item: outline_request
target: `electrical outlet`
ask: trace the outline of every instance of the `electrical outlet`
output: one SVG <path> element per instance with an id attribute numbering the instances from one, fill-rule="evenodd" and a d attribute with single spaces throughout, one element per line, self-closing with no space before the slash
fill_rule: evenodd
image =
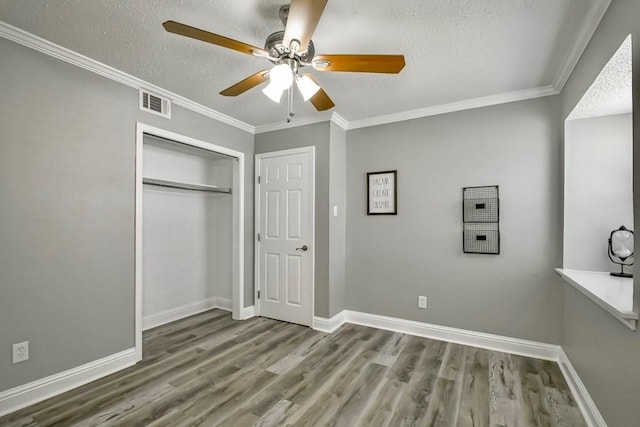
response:
<path id="1" fill-rule="evenodd" d="M 29 344 L 28 340 L 23 342 L 17 343 L 12 345 L 13 356 L 12 360 L 13 364 L 25 361 L 29 359 Z"/>
<path id="2" fill-rule="evenodd" d="M 418 299 L 418 307 L 422 309 L 426 309 L 427 307 L 427 297 L 425 296 L 419 296 Z"/>

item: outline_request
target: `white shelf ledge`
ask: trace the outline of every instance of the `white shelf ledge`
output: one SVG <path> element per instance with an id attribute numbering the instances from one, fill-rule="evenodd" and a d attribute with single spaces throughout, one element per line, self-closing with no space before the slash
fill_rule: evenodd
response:
<path id="1" fill-rule="evenodd" d="M 633 279 L 617 277 L 611 275 L 607 272 L 598 272 L 577 270 L 563 269 L 557 268 L 556 271 L 563 279 L 572 285 L 578 290 L 607 311 L 623 323 L 632 330 L 635 330 L 639 315 L 633 309 Z"/>

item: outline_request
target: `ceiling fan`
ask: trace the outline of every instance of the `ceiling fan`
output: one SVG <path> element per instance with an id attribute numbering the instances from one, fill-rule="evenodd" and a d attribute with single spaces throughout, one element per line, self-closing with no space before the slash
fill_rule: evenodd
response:
<path id="1" fill-rule="evenodd" d="M 267 37 L 264 49 L 216 34 L 173 21 L 167 21 L 162 24 L 166 31 L 217 45 L 271 61 L 275 65 L 270 69 L 262 70 L 221 91 L 220 94 L 226 96 L 237 96 L 268 80 L 269 84 L 263 89 L 263 93 L 275 102 L 280 102 L 283 93 L 295 83 L 305 101 L 310 101 L 318 111 L 328 110 L 336 105 L 320 86 L 312 74 L 300 71 L 305 67 L 311 67 L 320 72 L 361 72 L 398 74 L 405 65 L 404 55 L 335 54 L 315 55 L 315 49 L 311 38 L 328 0 L 291 0 L 291 4 L 280 7 L 279 15 L 285 26 L 285 30 L 276 32 Z M 294 116 L 291 108 L 293 92 L 289 91 L 290 116 Z"/>

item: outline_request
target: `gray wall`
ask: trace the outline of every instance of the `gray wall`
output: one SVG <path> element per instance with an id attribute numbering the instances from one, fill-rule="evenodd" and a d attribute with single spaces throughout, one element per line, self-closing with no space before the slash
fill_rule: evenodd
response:
<path id="1" fill-rule="evenodd" d="M 134 209 L 135 125 L 137 121 L 246 152 L 246 260 L 245 279 L 247 302 L 251 304 L 253 292 L 253 135 L 175 106 L 171 121 L 138 110 L 138 91 L 9 41 L 0 38 L 0 87 L 2 94 L 0 105 L 0 200 L 0 384 L 1 391 L 125 350 L 134 345 Z M 16 365 L 11 364 L 11 343 L 30 341 L 30 360 Z"/>
<path id="2" fill-rule="evenodd" d="M 637 391 L 640 387 L 640 334 L 629 330 L 621 323 L 565 283 L 563 310 L 563 346 L 609 426 L 622 427 L 640 425 L 640 407 L 637 403 Z M 632 33 L 633 43 L 633 92 L 634 104 L 637 108 L 640 97 L 640 26 L 637 21 L 640 14 L 640 3 L 636 0 L 613 0 L 607 12 L 573 72 L 562 93 L 562 117 L 566 118 L 627 36 Z M 640 151 L 634 148 L 640 139 L 640 117 L 636 112 L 633 119 L 634 137 L 633 169 L 634 173 L 634 222 L 639 224 L 640 204 Z M 640 281 L 634 280 L 634 299 L 636 310 L 640 307 Z"/>
<path id="3" fill-rule="evenodd" d="M 330 214 L 330 301 L 329 317 L 334 316 L 344 309 L 345 300 L 346 272 L 346 212 L 347 208 L 346 189 L 346 131 L 331 121 L 330 128 L 330 192 L 329 196 Z M 337 208 L 337 217 L 334 212 L 334 207 Z"/>
<path id="4" fill-rule="evenodd" d="M 561 264 L 561 159 L 559 99 L 555 96 L 350 131 L 347 132 L 347 281 L 346 304 L 348 309 L 550 343 L 560 343 L 561 285 L 553 269 Z M 500 226 L 502 242 L 500 256 L 462 254 L 462 187 L 481 185 L 500 185 Z M 398 216 L 366 216 L 366 172 L 398 170 Z M 428 309 L 417 309 L 418 295 L 428 296 Z"/>
<path id="5" fill-rule="evenodd" d="M 259 134 L 255 135 L 255 154 L 309 146 L 315 146 L 315 170 L 316 174 L 315 193 L 315 296 L 314 316 L 328 317 L 330 312 L 329 259 L 330 223 L 329 214 L 329 186 L 330 126 L 329 122 L 315 124 Z"/>
<path id="6" fill-rule="evenodd" d="M 593 271 L 607 271 L 620 269 L 607 257 L 607 239 L 611 231 L 621 225 L 633 230 L 632 152 L 632 114 L 624 114 L 566 121 L 565 127 L 565 162 L 564 237 L 563 268 Z"/>

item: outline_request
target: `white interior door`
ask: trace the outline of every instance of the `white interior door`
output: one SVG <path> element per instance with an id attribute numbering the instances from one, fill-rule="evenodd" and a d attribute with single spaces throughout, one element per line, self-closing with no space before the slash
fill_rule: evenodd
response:
<path id="1" fill-rule="evenodd" d="M 301 149 L 289 150 L 256 155 L 256 169 L 258 173 L 257 198 L 258 215 L 257 222 L 259 237 L 257 244 L 257 263 L 256 281 L 259 292 L 258 307 L 260 315 L 289 322 L 311 326 L 313 317 L 314 257 L 314 147 L 306 147 Z"/>

